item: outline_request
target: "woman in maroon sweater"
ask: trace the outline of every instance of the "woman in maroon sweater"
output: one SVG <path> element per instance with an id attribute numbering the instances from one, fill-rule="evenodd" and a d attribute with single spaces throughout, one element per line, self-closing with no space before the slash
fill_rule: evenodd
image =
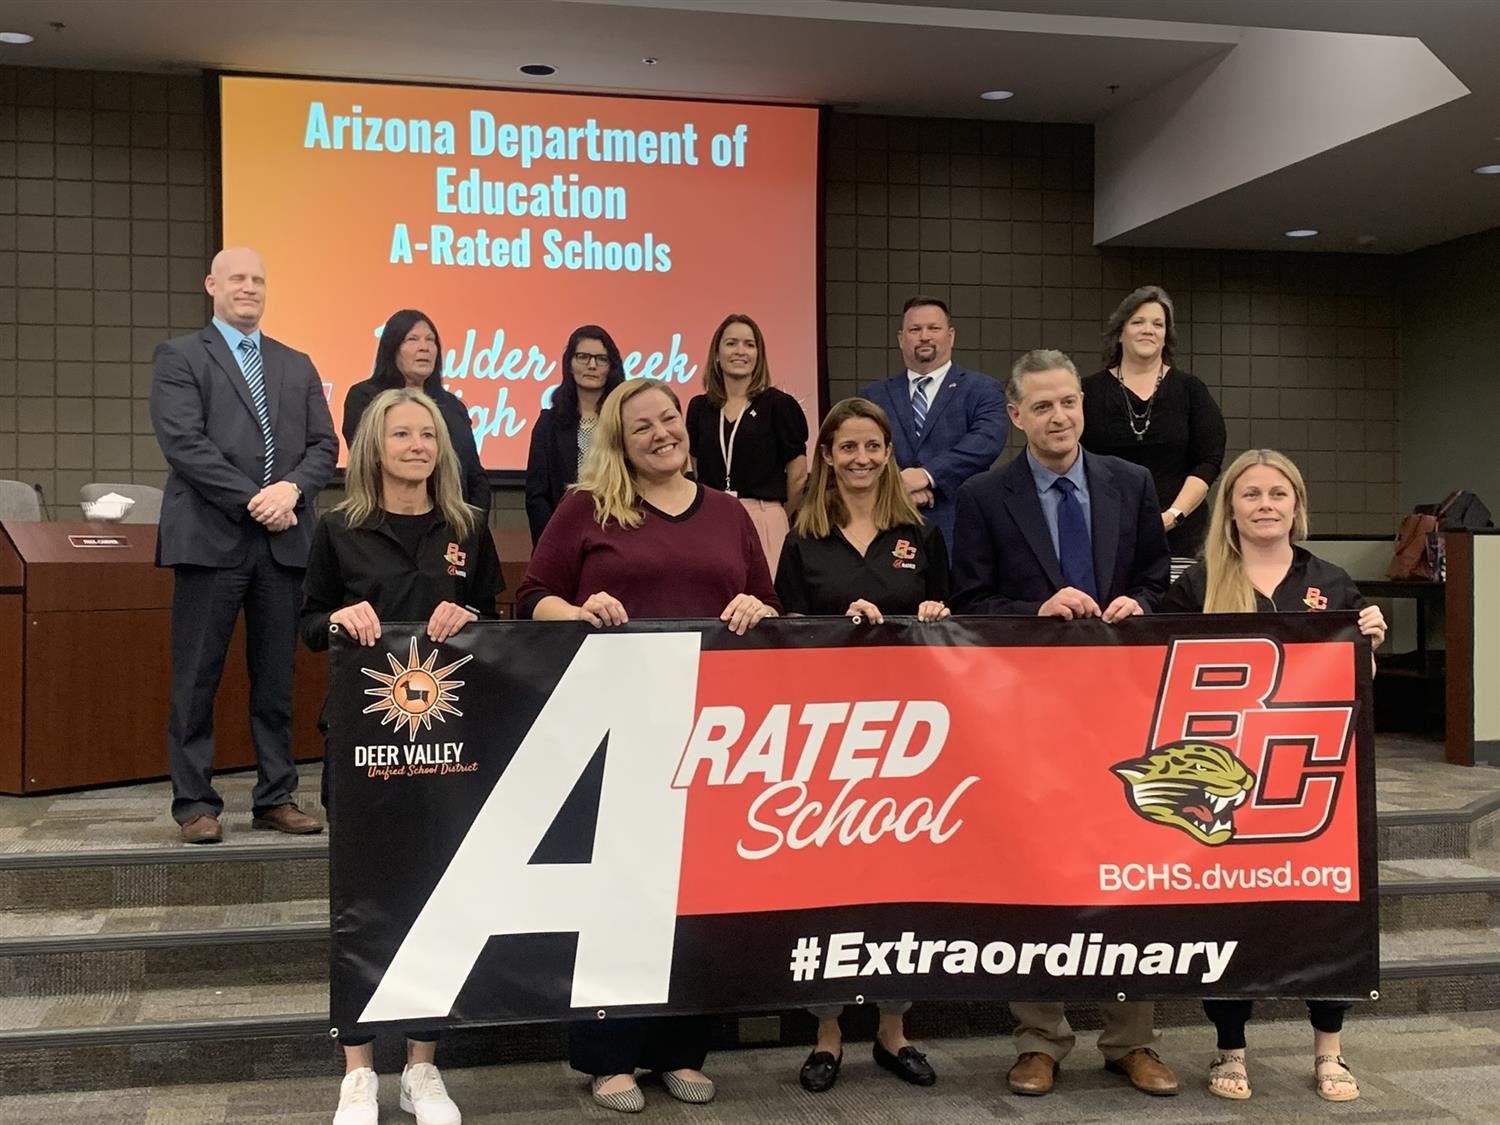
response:
<path id="1" fill-rule="evenodd" d="M 576 488 L 562 499 L 539 541 L 517 595 L 518 615 L 539 620 L 583 620 L 596 627 L 624 624 L 634 618 L 720 618 L 738 635 L 780 610 L 756 531 L 746 511 L 734 498 L 686 479 L 689 442 L 678 400 L 667 384 L 643 379 L 627 383 L 604 401 L 593 441 Z M 570 1028 L 570 1065 L 593 1077 L 593 1099 L 602 1106 L 626 1112 L 640 1111 L 645 1101 L 633 1075 L 638 1068 L 659 1072 L 668 1094 L 687 1103 L 705 1103 L 714 1096 L 714 1084 L 702 1073 L 709 1028 L 706 1018 L 670 1016 L 585 1021 Z"/>

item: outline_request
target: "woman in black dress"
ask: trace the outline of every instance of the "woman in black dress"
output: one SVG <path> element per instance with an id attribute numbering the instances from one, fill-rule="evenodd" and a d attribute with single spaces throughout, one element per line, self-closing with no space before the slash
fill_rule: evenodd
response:
<path id="1" fill-rule="evenodd" d="M 913 615 L 927 623 L 951 616 L 945 602 L 949 588 L 948 560 L 943 536 L 935 524 L 925 523 L 905 490 L 891 449 L 892 435 L 889 420 L 882 408 L 863 398 L 844 399 L 831 409 L 818 432 L 812 473 L 792 531 L 784 541 L 775 583 L 784 613 L 800 615 L 847 615 L 880 624 L 887 615 Z M 905 1039 L 904 1016 L 910 1003 L 883 1003 L 873 1053 L 876 1063 L 914 1085 L 931 1086 L 937 1078 L 925 1055 Z M 841 1004 L 810 1009 L 819 1020 L 817 1043 L 800 1070 L 799 1081 L 808 1092 L 821 1093 L 835 1085 L 842 1060 Z"/>
<path id="2" fill-rule="evenodd" d="M 711 342 L 704 379 L 706 393 L 689 400 L 686 416 L 692 458 L 699 482 L 737 497 L 754 524 L 773 577 L 789 525 L 788 512 L 796 510 L 807 476 L 807 421 L 798 400 L 772 385 L 763 335 L 758 325 L 744 314 L 732 314 L 719 325 Z"/>
<path id="3" fill-rule="evenodd" d="M 1082 444 L 1089 452 L 1120 457 L 1148 469 L 1153 477 L 1172 556 L 1179 559 L 1195 559 L 1203 543 L 1209 520 L 1204 501 L 1220 471 L 1226 447 L 1225 423 L 1218 405 L 1201 379 L 1172 365 L 1176 346 L 1175 314 L 1171 298 L 1158 286 L 1144 286 L 1129 294 L 1110 317 L 1105 328 L 1104 369 L 1083 379 L 1085 422 Z"/>
<path id="4" fill-rule="evenodd" d="M 538 415 L 532 430 L 525 481 L 525 502 L 533 546 L 540 542 L 541 535 L 569 486 L 576 482 L 593 438 L 603 400 L 625 381 L 621 352 L 608 332 L 596 325 L 585 325 L 573 330 L 561 360 L 561 383 L 553 392 L 550 406 Z"/>
<path id="5" fill-rule="evenodd" d="M 1360 632 L 1370 638 L 1372 649 L 1383 643 L 1387 627 L 1379 606 L 1367 604 L 1353 580 L 1342 569 L 1295 545 L 1308 535 L 1307 494 L 1301 473 L 1290 459 L 1271 449 L 1254 449 L 1239 456 L 1224 474 L 1214 504 L 1203 560 L 1189 568 L 1170 589 L 1158 613 L 1198 613 L 1358 611 Z M 1245 1059 L 1245 1029 L 1253 1008 L 1250 1000 L 1204 1000 L 1204 1010 L 1217 1027 L 1218 1053 L 1210 1065 L 1209 1091 L 1235 1101 L 1251 1097 Z M 1328 1101 L 1348 1101 L 1359 1097 L 1359 1087 L 1341 1054 L 1341 1031 L 1347 1002 L 1310 999 L 1307 1004 L 1314 1033 L 1314 1085 L 1319 1096 Z"/>

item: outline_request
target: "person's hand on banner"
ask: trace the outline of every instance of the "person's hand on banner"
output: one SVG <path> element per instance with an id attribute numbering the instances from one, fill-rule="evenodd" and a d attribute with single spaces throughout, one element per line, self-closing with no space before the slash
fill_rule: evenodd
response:
<path id="1" fill-rule="evenodd" d="M 1143 614 L 1144 610 L 1136 600 L 1122 594 L 1114 600 L 1103 612 L 1103 620 L 1107 623 L 1115 623 L 1130 617 Z"/>
<path id="2" fill-rule="evenodd" d="M 951 611 L 942 601 L 926 600 L 919 605 L 917 615 L 920 622 L 934 622 L 951 617 Z"/>
<path id="3" fill-rule="evenodd" d="M 1359 611 L 1358 618 L 1358 627 L 1361 634 L 1370 638 L 1372 649 L 1378 648 L 1384 641 L 1387 633 L 1387 625 L 1380 607 L 1372 604 L 1366 606 Z"/>
<path id="4" fill-rule="evenodd" d="M 353 605 L 336 611 L 330 614 L 329 621 L 331 625 L 336 625 L 350 633 L 359 644 L 372 647 L 382 634 L 380 622 L 373 608 L 368 601 L 362 601 Z"/>
<path id="5" fill-rule="evenodd" d="M 612 625 L 622 625 L 628 623 L 628 614 L 620 601 L 606 592 L 599 591 L 589 597 L 578 609 L 578 619 L 586 621 L 597 628 Z"/>
<path id="6" fill-rule="evenodd" d="M 1072 587 L 1063 587 L 1042 604 L 1038 611 L 1038 616 L 1050 616 L 1069 620 L 1100 616 L 1101 610 L 1094 598 L 1085 592 Z"/>
<path id="7" fill-rule="evenodd" d="M 850 603 L 845 615 L 855 619 L 857 624 L 861 620 L 873 624 L 883 624 L 883 615 L 875 604 L 865 599 L 857 599 Z"/>
<path id="8" fill-rule="evenodd" d="M 743 593 L 736 596 L 725 608 L 720 616 L 720 620 L 727 622 L 731 631 L 738 635 L 742 635 L 762 620 L 777 615 L 774 609 L 752 595 Z"/>
<path id="9" fill-rule="evenodd" d="M 435 608 L 427 625 L 427 634 L 434 643 L 442 643 L 457 633 L 467 624 L 478 619 L 477 614 L 453 602 L 443 601 Z"/>

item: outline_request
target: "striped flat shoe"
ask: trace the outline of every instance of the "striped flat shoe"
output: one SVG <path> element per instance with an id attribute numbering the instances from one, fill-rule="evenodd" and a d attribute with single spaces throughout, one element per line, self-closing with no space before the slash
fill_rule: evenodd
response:
<path id="1" fill-rule="evenodd" d="M 633 1084 L 627 1088 L 611 1093 L 601 1093 L 601 1087 L 615 1076 L 609 1075 L 596 1077 L 592 1080 L 592 1099 L 598 1105 L 604 1108 L 623 1113 L 638 1113 L 644 1110 L 646 1103 L 644 1095 L 639 1086 Z"/>
<path id="2" fill-rule="evenodd" d="M 714 1099 L 716 1091 L 714 1083 L 707 1079 L 693 1081 L 685 1080 L 675 1072 L 662 1072 L 660 1078 L 668 1094 L 679 1101 L 691 1104 L 706 1104 Z"/>

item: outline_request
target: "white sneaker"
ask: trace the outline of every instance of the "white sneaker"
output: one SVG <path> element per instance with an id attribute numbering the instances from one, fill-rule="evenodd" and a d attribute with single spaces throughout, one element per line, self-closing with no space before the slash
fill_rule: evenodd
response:
<path id="1" fill-rule="evenodd" d="M 402 1074 L 400 1086 L 400 1108 L 414 1114 L 418 1125 L 461 1125 L 461 1113 L 448 1095 L 438 1069 L 431 1063 L 419 1063 L 408 1066 Z"/>
<path id="2" fill-rule="evenodd" d="M 374 1070 L 369 1068 L 359 1068 L 347 1074 L 341 1083 L 339 1104 L 334 1119 L 334 1125 L 378 1125 L 378 1079 Z"/>

